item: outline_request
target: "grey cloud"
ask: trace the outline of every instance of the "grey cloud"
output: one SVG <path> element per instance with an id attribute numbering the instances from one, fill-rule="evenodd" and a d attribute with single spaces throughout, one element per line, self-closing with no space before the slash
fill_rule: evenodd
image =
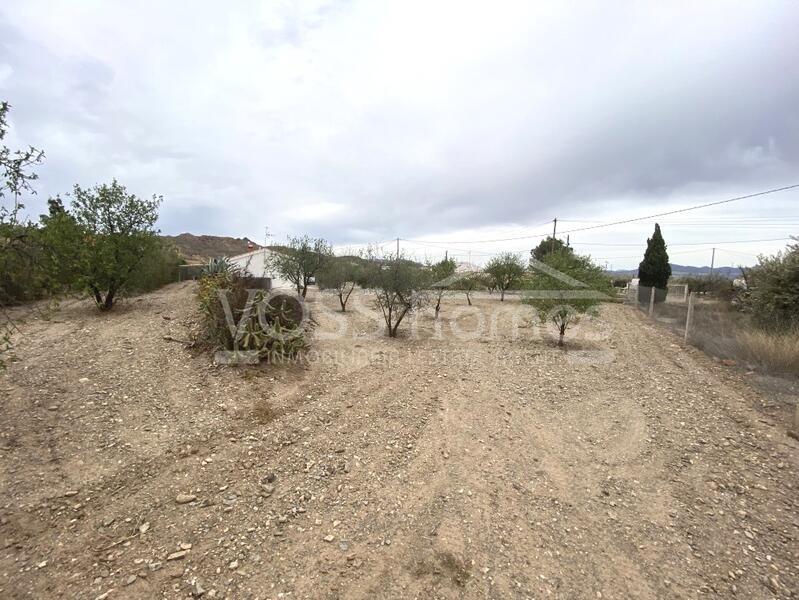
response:
<path id="1" fill-rule="evenodd" d="M 345 244 L 509 224 L 538 222 L 556 216 L 577 216 L 611 202 L 629 210 L 701 192 L 724 194 L 793 183 L 799 171 L 799 82 L 793 75 L 799 40 L 789 25 L 799 14 L 797 7 L 745 5 L 753 23 L 737 28 L 716 20 L 728 11 L 720 4 L 715 15 L 708 7 L 706 34 L 699 16 L 674 17 L 674 30 L 632 8 L 613 7 L 588 19 L 570 16 L 561 35 L 542 30 L 539 41 L 523 20 L 509 26 L 516 37 L 513 46 L 487 27 L 456 39 L 458 20 L 442 21 L 440 44 L 421 57 L 413 54 L 419 39 L 392 33 L 392 21 L 372 23 L 381 13 L 367 3 L 324 3 L 309 10 L 279 9 L 266 20 L 230 12 L 253 37 L 254 46 L 239 54 L 238 37 L 225 38 L 215 9 L 198 5 L 191 34 L 176 29 L 174 40 L 158 32 L 164 61 L 93 46 L 83 53 L 41 41 L 45 31 L 24 29 L 13 5 L 0 10 L 0 62 L 14 69 L 0 93 L 15 105 L 13 120 L 19 132 L 48 151 L 48 163 L 41 173 L 42 196 L 117 176 L 138 194 L 164 193 L 161 227 L 165 231 L 259 236 L 266 225 L 283 234 L 305 231 Z M 303 217 L 306 208 L 323 202 L 345 207 L 322 220 Z M 378 26 L 408 47 L 383 46 L 368 34 Z M 427 63 L 442 60 L 440 74 Z M 411 66 L 394 77 L 391 68 Z"/>

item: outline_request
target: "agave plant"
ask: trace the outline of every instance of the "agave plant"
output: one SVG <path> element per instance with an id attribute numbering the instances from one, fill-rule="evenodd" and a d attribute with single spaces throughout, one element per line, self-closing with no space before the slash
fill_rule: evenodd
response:
<path id="1" fill-rule="evenodd" d="M 209 260 L 203 271 L 203 275 L 231 274 L 234 269 L 234 267 L 226 257 L 217 257 Z"/>

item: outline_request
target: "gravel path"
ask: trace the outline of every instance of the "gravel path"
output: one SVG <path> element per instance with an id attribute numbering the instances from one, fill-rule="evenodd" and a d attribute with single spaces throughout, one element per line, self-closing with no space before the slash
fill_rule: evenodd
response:
<path id="1" fill-rule="evenodd" d="M 194 356 L 173 340 L 188 339 L 194 312 L 193 284 L 184 282 L 128 302 L 110 315 L 96 315 L 89 303 L 69 302 L 47 319 L 37 318 L 23 325 L 15 363 L 0 377 L 0 598 L 705 598 L 794 598 L 799 596 L 799 442 L 785 434 L 792 410 L 752 386 L 746 374 L 708 359 L 621 305 L 604 305 L 601 316 L 574 330 L 568 351 L 558 350 L 533 321 L 528 307 L 484 295 L 468 310 L 462 296 L 446 297 L 439 322 L 426 312 L 404 326 L 405 338 L 385 340 L 367 297 L 356 294 L 346 315 L 335 312 L 336 298 L 316 294 L 310 302 L 317 325 L 308 364 L 239 369 L 212 367 L 208 356 Z"/>

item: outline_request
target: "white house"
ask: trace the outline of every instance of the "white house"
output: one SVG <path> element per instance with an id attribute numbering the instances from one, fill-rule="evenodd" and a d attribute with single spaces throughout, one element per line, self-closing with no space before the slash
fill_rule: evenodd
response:
<path id="1" fill-rule="evenodd" d="M 291 282 L 270 271 L 268 267 L 268 256 L 274 252 L 266 248 L 262 248 L 243 254 L 230 257 L 227 259 L 231 265 L 235 266 L 255 277 L 264 278 L 269 278 L 271 281 L 271 289 L 277 289 L 295 292 L 296 290 Z"/>

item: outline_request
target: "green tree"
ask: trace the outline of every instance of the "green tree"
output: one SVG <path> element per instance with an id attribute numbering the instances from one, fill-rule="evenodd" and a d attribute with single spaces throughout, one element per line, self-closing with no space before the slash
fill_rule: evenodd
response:
<path id="1" fill-rule="evenodd" d="M 34 168 L 42 164 L 44 157 L 43 151 L 30 147 L 24 150 L 12 150 L 3 143 L 9 129 L 8 120 L 10 105 L 6 102 L 0 102 L 0 308 L 18 302 L 34 299 L 42 293 L 43 287 L 41 273 L 38 267 L 41 257 L 41 249 L 38 242 L 38 233 L 35 224 L 19 217 L 24 207 L 22 200 L 24 194 L 35 195 L 32 182 L 39 178 Z M 3 311 L 5 324 L 10 326 L 10 322 Z"/>
<path id="2" fill-rule="evenodd" d="M 333 257 L 332 247 L 326 240 L 319 238 L 313 239 L 306 235 L 297 237 L 290 237 L 286 246 L 276 249 L 269 254 L 267 260 L 269 268 L 294 285 L 298 294 L 305 298 L 307 293 L 308 286 L 329 259 Z"/>
<path id="3" fill-rule="evenodd" d="M 56 293 L 72 290 L 75 286 L 80 277 L 80 266 L 83 259 L 86 237 L 82 229 L 71 214 L 66 210 L 60 197 L 56 196 L 48 200 L 48 213 L 40 216 L 39 234 L 43 251 L 42 261 L 40 266 L 46 277 L 48 289 Z"/>
<path id="4" fill-rule="evenodd" d="M 466 273 L 458 278 L 453 284 L 452 289 L 461 291 L 465 294 L 468 306 L 472 306 L 471 298 L 471 294 L 478 290 L 485 289 L 485 284 L 483 276 L 479 273 Z"/>
<path id="5" fill-rule="evenodd" d="M 38 178 L 34 169 L 44 161 L 44 152 L 30 146 L 24 150 L 13 151 L 3 143 L 8 130 L 8 114 L 11 106 L 6 102 L 0 102 L 0 368 L 5 368 L 3 357 L 11 348 L 11 336 L 16 326 L 5 309 L 9 304 L 37 297 L 44 290 L 38 266 L 41 254 L 35 225 L 18 217 L 24 206 L 21 199 L 23 194 L 36 194 L 30 183 Z"/>
<path id="6" fill-rule="evenodd" d="M 138 293 L 151 291 L 178 280 L 178 267 L 184 262 L 174 244 L 157 237 L 148 252 L 142 259 L 140 267 L 135 270 L 128 286 L 129 291 Z"/>
<path id="7" fill-rule="evenodd" d="M 788 245 L 786 250 L 773 256 L 759 256 L 757 265 L 746 270 L 746 279 L 748 288 L 743 305 L 751 312 L 756 323 L 766 329 L 783 331 L 794 328 L 799 328 L 799 242 Z"/>
<path id="8" fill-rule="evenodd" d="M 328 259 L 318 272 L 316 278 L 317 283 L 321 289 L 326 289 L 333 290 L 336 294 L 339 300 L 342 312 L 346 312 L 346 304 L 355 287 L 357 281 L 360 277 L 360 265 L 349 257 L 332 257 L 329 261 Z"/>
<path id="9" fill-rule="evenodd" d="M 435 305 L 435 318 L 438 318 L 441 306 L 442 299 L 452 284 L 452 278 L 456 269 L 456 264 L 454 259 L 446 258 L 439 262 L 429 266 L 430 276 L 431 279 Z"/>
<path id="10" fill-rule="evenodd" d="M 610 279 L 604 275 L 602 268 L 594 264 L 589 257 L 569 253 L 562 252 L 547 255 L 543 261 L 534 261 L 531 266 L 535 271 L 523 293 L 523 301 L 535 307 L 542 322 L 550 320 L 557 326 L 559 334 L 558 345 L 563 346 L 565 334 L 569 326 L 579 321 L 582 315 L 592 312 L 601 301 L 612 298 L 614 294 Z"/>
<path id="11" fill-rule="evenodd" d="M 374 291 L 376 305 L 383 315 L 389 337 L 396 337 L 399 325 L 407 315 L 422 308 L 429 300 L 425 290 L 428 283 L 428 276 L 419 265 L 406 259 L 401 255 L 392 254 L 387 257 L 379 257 L 371 250 L 367 255 L 362 279 L 364 286 Z"/>
<path id="12" fill-rule="evenodd" d="M 129 192 L 114 179 L 111 184 L 102 184 L 86 190 L 75 184 L 70 212 L 85 236 L 81 254 L 74 267 L 78 274 L 78 284 L 89 291 L 101 310 L 110 310 L 120 294 L 130 290 L 147 256 L 151 256 L 158 243 L 154 227 L 158 216 L 158 208 L 162 200 L 161 196 L 154 196 L 150 199 L 141 199 Z M 59 242 L 68 244 L 68 240 L 56 240 L 55 252 L 64 252 Z"/>
<path id="13" fill-rule="evenodd" d="M 517 254 L 506 252 L 498 255 L 490 260 L 484 269 L 484 272 L 491 277 L 494 287 L 500 291 L 501 297 L 501 301 L 504 301 L 505 292 L 510 289 L 520 281 L 525 272 L 525 268 L 521 258 Z"/>
<path id="14" fill-rule="evenodd" d="M 647 248 L 645 252 L 643 260 L 639 265 L 639 291 L 643 287 L 654 287 L 665 291 L 669 279 L 671 275 L 671 268 L 665 242 L 658 224 L 655 224 L 655 229 L 652 237 L 647 240 Z M 661 300 L 665 299 L 665 293 L 663 293 L 656 299 Z M 642 290 L 640 293 L 646 294 L 647 290 Z"/>
<path id="15" fill-rule="evenodd" d="M 562 240 L 549 236 L 542 240 L 536 247 L 531 250 L 531 256 L 537 260 L 541 261 L 548 255 L 557 252 L 564 252 L 573 253 L 573 249 L 566 245 Z"/>

